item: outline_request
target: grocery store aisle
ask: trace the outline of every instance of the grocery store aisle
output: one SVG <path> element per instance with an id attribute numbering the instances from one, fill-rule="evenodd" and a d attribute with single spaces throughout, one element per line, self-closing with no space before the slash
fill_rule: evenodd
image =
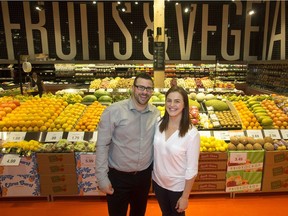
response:
<path id="1" fill-rule="evenodd" d="M 288 198 L 288 193 L 284 194 L 262 195 L 236 195 L 235 199 L 230 198 L 226 195 L 191 195 L 189 207 L 186 212 L 186 216 L 221 216 L 225 215 L 244 216 L 256 216 L 254 215 L 269 216 L 273 215 L 275 216 L 286 215 Z M 28 199 L 18 199 L 16 200 L 0 199 L 0 208 L 1 216 L 29 215 L 30 216 L 80 216 L 108 216 L 105 198 L 91 197 L 87 198 L 82 197 L 78 198 L 57 198 L 52 202 L 47 202 L 46 200 Z M 149 200 L 146 216 L 161 216 L 160 210 L 156 201 L 152 196 Z"/>

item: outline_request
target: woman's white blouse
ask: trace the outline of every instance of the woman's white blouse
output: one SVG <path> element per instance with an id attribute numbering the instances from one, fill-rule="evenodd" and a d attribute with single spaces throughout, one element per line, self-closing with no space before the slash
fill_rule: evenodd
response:
<path id="1" fill-rule="evenodd" d="M 185 186 L 185 181 L 191 179 L 198 174 L 198 162 L 200 150 L 200 136 L 198 130 L 194 127 L 188 131 L 188 133 L 183 137 L 178 137 L 179 130 L 175 131 L 169 138 L 166 142 L 165 139 L 165 131 L 162 133 L 159 132 L 159 124 L 155 132 L 154 141 L 154 163 L 153 168 L 152 179 L 160 186 L 166 189 L 173 191 L 183 191 Z"/>

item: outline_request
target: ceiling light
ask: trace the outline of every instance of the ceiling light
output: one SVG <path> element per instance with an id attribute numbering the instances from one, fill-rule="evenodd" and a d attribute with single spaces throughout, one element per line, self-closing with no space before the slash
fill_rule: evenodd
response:
<path id="1" fill-rule="evenodd" d="M 251 10 L 247 12 L 249 13 L 247 14 L 251 15 L 255 14 L 255 11 L 253 10 Z"/>

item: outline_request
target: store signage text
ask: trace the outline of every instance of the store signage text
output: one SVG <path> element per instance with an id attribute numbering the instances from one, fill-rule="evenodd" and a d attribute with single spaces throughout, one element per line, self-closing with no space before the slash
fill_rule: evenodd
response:
<path id="1" fill-rule="evenodd" d="M 266 4 L 264 30 L 260 32 L 259 27 L 252 25 L 252 17 L 245 14 L 256 4 L 264 4 L 260 1 L 253 2 L 248 1 L 245 9 L 242 2 L 234 2 L 236 8 L 234 16 L 245 17 L 245 26 L 241 29 L 229 29 L 230 3 L 223 4 L 222 11 L 222 23 L 215 25 L 208 24 L 209 12 L 209 4 L 203 4 L 200 6 L 195 3 L 192 4 L 193 10 L 190 12 L 189 25 L 184 27 L 183 20 L 183 12 L 181 4 L 175 6 L 175 10 L 177 22 L 177 29 L 172 29 L 178 33 L 179 49 L 179 60 L 191 60 L 192 46 L 195 41 L 193 40 L 194 34 L 195 18 L 201 9 L 202 18 L 201 47 L 200 60 L 214 60 L 218 59 L 215 53 L 208 53 L 209 33 L 221 31 L 221 58 L 228 61 L 243 60 L 257 60 L 257 56 L 250 54 L 251 35 L 255 33 L 263 36 L 263 42 L 260 46 L 262 50 L 262 55 L 260 60 L 271 60 L 273 51 L 276 44 L 280 47 L 280 60 L 286 59 L 285 52 L 287 39 L 285 13 L 286 1 L 277 1 L 272 12 L 269 7 L 271 2 L 265 1 Z M 61 9 L 58 2 L 52 2 L 52 12 L 40 11 L 38 23 L 32 22 L 31 15 L 30 1 L 23 1 L 23 12 L 24 16 L 27 48 L 28 55 L 35 56 L 34 36 L 33 31 L 40 31 L 41 49 L 44 53 L 49 55 L 50 46 L 55 46 L 56 52 L 55 58 L 65 60 L 70 60 L 75 59 L 76 55 L 82 53 L 82 60 L 112 60 L 107 58 L 106 37 L 107 31 L 112 31 L 105 24 L 104 19 L 113 19 L 119 28 L 119 32 L 124 38 L 124 42 L 113 41 L 113 55 L 116 60 L 130 60 L 133 53 L 133 37 L 116 7 L 117 3 L 112 2 L 112 17 L 107 17 L 104 8 L 105 3 L 101 2 L 97 2 L 97 14 L 92 14 L 98 18 L 98 25 L 93 29 L 88 29 L 88 19 L 92 19 L 91 14 L 87 14 L 87 4 L 80 4 L 80 17 L 75 16 L 74 8 L 75 6 L 73 2 L 67 2 L 67 16 L 69 32 L 69 53 L 64 52 L 62 48 L 62 39 L 60 22 L 61 16 Z M 11 14 L 9 14 L 9 3 L 1 1 L 4 34 L 7 49 L 1 52 L 7 52 L 8 60 L 13 60 L 17 58 L 13 43 L 13 30 L 18 30 L 23 27 L 18 23 L 11 21 Z M 153 60 L 153 51 L 149 50 L 150 41 L 147 35 L 147 29 L 153 29 L 153 20 L 150 16 L 149 11 L 149 7 L 154 2 L 147 2 L 143 4 L 143 14 L 146 25 L 142 33 L 142 48 L 143 56 L 148 60 Z M 91 31 L 97 31 L 99 36 L 98 39 L 98 49 L 99 59 L 91 59 L 88 34 Z M 53 19 L 54 29 L 54 38 L 55 44 L 48 43 L 48 39 L 51 35 L 45 25 L 48 19 Z M 76 35 L 75 19 L 81 19 L 81 41 Z M 228 43 L 228 38 L 233 38 L 233 53 L 227 51 Z M 132 2 L 126 2 L 127 12 L 132 14 L 131 7 Z M 170 43 L 166 43 L 165 59 L 169 60 L 169 54 L 166 50 Z M 77 42 L 81 42 L 81 50 L 77 49 Z M 120 47 L 125 47 L 124 52 Z M 280 28 L 276 25 L 280 22 Z M 268 30 L 272 32 L 268 36 Z M 243 53 L 242 57 L 239 55 Z"/>

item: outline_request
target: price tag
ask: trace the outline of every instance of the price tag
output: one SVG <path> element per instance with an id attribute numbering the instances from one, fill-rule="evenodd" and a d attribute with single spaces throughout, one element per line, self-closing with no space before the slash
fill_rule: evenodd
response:
<path id="1" fill-rule="evenodd" d="M 3 166 L 19 166 L 19 165 L 21 158 L 19 155 L 15 154 L 4 154 L 4 156 L 3 157 L 0 165 Z"/>
<path id="2" fill-rule="evenodd" d="M 288 129 L 281 129 L 280 131 L 283 139 L 288 139 Z"/>
<path id="3" fill-rule="evenodd" d="M 84 132 L 69 132 L 67 139 L 69 141 L 75 142 L 78 141 L 83 141 L 84 137 Z"/>
<path id="4" fill-rule="evenodd" d="M 207 91 L 209 92 L 213 92 L 213 88 L 208 88 Z"/>
<path id="5" fill-rule="evenodd" d="M 97 141 L 97 137 L 98 133 L 97 131 L 92 133 L 94 134 L 93 135 L 90 141 L 95 142 Z"/>
<path id="6" fill-rule="evenodd" d="M 231 152 L 230 154 L 230 158 L 229 161 L 232 165 L 232 163 L 241 164 L 245 164 L 247 159 L 247 153 L 244 152 L 238 153 Z"/>
<path id="7" fill-rule="evenodd" d="M 83 154 L 82 156 L 81 154 L 80 162 L 81 160 L 81 165 L 86 166 L 95 166 L 96 160 L 96 154 Z"/>
<path id="8" fill-rule="evenodd" d="M 25 139 L 26 133 L 27 132 L 11 132 L 8 134 L 7 141 L 16 142 L 23 141 Z"/>
<path id="9" fill-rule="evenodd" d="M 91 93 L 94 93 L 95 91 L 95 89 L 89 89 L 90 94 Z"/>
<path id="10" fill-rule="evenodd" d="M 108 87 L 107 92 L 113 92 L 113 89 L 109 88 Z"/>
<path id="11" fill-rule="evenodd" d="M 62 140 L 63 132 L 47 132 L 46 139 L 45 137 L 45 142 L 56 142 L 60 140 L 61 138 Z"/>
<path id="12" fill-rule="evenodd" d="M 195 92 L 195 88 L 190 88 L 189 91 L 191 92 Z"/>
<path id="13" fill-rule="evenodd" d="M 240 137 L 245 136 L 244 131 L 240 130 L 231 130 L 230 132 L 229 130 L 229 134 L 230 138 L 232 136 Z"/>
<path id="14" fill-rule="evenodd" d="M 230 140 L 230 136 L 228 131 L 213 131 L 214 137 L 221 140 Z"/>
<path id="15" fill-rule="evenodd" d="M 267 136 L 272 138 L 273 139 L 281 139 L 281 137 L 279 131 L 280 130 L 275 129 L 272 129 L 268 130 L 263 130 L 265 137 L 267 137 Z"/>
<path id="16" fill-rule="evenodd" d="M 209 131 L 199 131 L 200 136 L 207 137 L 211 137 L 211 132 Z"/>
<path id="17" fill-rule="evenodd" d="M 198 88 L 198 92 L 204 92 L 204 88 Z"/>
<path id="18" fill-rule="evenodd" d="M 263 137 L 263 135 L 261 130 L 246 130 L 247 135 L 248 137 L 252 137 L 256 139 L 260 138 L 261 140 Z"/>
<path id="19" fill-rule="evenodd" d="M 118 92 L 127 92 L 127 89 L 118 89 Z"/>

